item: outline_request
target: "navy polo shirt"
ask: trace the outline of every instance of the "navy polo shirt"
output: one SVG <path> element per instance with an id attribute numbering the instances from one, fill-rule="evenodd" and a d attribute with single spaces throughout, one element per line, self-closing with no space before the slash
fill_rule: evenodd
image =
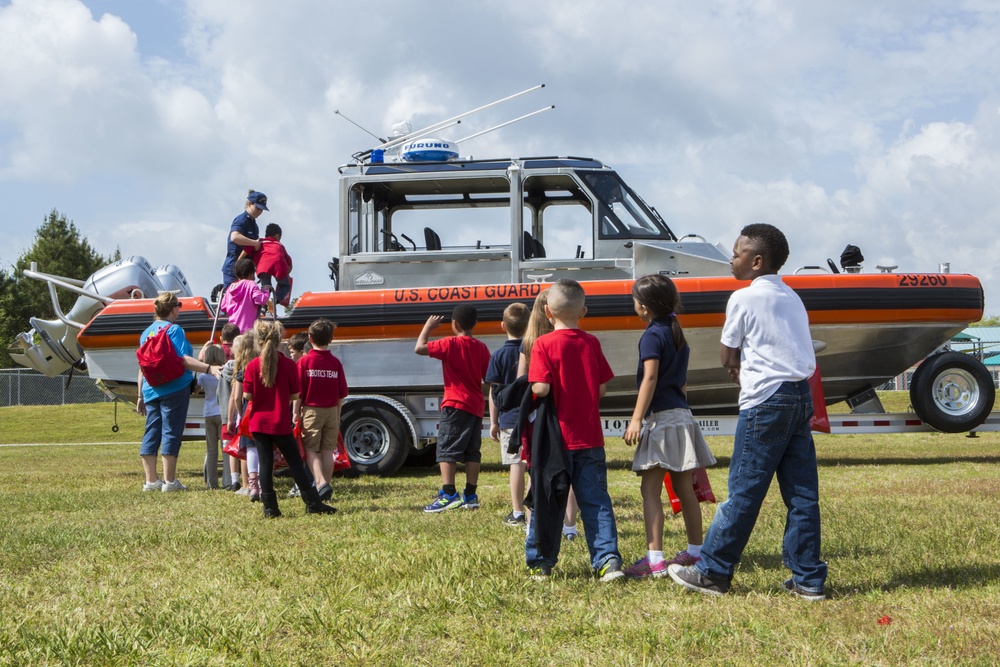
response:
<path id="1" fill-rule="evenodd" d="M 676 349 L 671 326 L 673 318 L 668 316 L 650 321 L 639 342 L 639 360 L 637 374 L 637 386 L 641 385 L 644 374 L 644 361 L 650 359 L 660 359 L 656 385 L 650 406 L 649 412 L 658 412 L 663 410 L 689 407 L 681 388 L 686 384 L 686 375 L 691 349 L 685 344 L 680 350 Z"/>
<path id="2" fill-rule="evenodd" d="M 232 232 L 236 231 L 251 239 L 255 240 L 259 239 L 259 229 L 256 220 L 245 211 L 233 220 L 227 240 L 227 255 L 222 268 L 223 283 L 227 285 L 237 281 L 234 271 L 235 262 L 244 248 L 231 240 Z"/>
<path id="3" fill-rule="evenodd" d="M 485 380 L 492 385 L 506 385 L 512 383 L 516 378 L 522 340 L 518 339 L 509 340 L 505 342 L 503 346 L 494 352 L 491 356 Z M 501 429 L 511 429 L 516 425 L 518 414 L 518 409 L 508 411 L 501 411 L 498 415 L 498 424 Z"/>

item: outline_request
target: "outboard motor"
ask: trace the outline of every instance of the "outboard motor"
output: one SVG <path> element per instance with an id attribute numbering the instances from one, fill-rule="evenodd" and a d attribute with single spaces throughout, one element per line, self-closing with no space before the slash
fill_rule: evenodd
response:
<path id="1" fill-rule="evenodd" d="M 82 283 L 79 297 L 68 314 L 63 315 L 56 298 L 54 280 L 81 285 L 77 282 L 30 271 L 26 275 L 49 283 L 57 319 L 45 320 L 33 317 L 29 319 L 32 330 L 19 334 L 8 351 L 14 361 L 23 366 L 32 368 L 50 377 L 55 377 L 78 363 L 84 357 L 75 337 L 108 301 L 117 299 L 140 298 L 153 298 L 165 288 L 146 259 L 140 256 L 131 256 L 100 269 Z M 182 285 L 185 296 L 190 296 L 190 289 L 179 269 L 169 266 L 163 268 L 164 276 L 177 274 L 169 289 L 177 289 L 176 284 Z"/>
<path id="2" fill-rule="evenodd" d="M 155 274 L 161 286 L 161 291 L 172 291 L 176 293 L 178 297 L 189 297 L 194 295 L 182 271 L 175 265 L 169 264 L 156 268 Z"/>

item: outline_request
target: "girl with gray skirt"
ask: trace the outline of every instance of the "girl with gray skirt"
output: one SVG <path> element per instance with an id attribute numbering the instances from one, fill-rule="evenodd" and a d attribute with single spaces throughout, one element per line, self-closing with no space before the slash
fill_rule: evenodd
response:
<path id="1" fill-rule="evenodd" d="M 650 275 L 636 280 L 632 292 L 635 312 L 648 325 L 639 342 L 638 390 L 637 403 L 625 435 L 626 444 L 637 445 L 632 469 L 640 475 L 645 529 L 648 546 L 647 554 L 624 571 L 627 578 L 664 577 L 670 564 L 692 565 L 699 560 L 703 536 L 701 510 L 693 488 L 692 471 L 712 465 L 716 462 L 688 406 L 685 387 L 690 351 L 675 313 L 679 303 L 679 294 L 673 282 L 664 275 Z M 670 475 L 671 483 L 680 502 L 689 545 L 670 560 L 665 560 L 662 548 L 664 513 L 661 495 L 665 473 Z"/>

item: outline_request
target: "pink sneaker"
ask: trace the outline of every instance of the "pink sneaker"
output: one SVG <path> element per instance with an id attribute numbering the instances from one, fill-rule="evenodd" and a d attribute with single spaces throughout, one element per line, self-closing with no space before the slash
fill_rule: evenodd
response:
<path id="1" fill-rule="evenodd" d="M 701 557 L 693 557 L 685 550 L 677 553 L 673 559 L 665 561 L 665 567 L 673 564 L 677 564 L 683 567 L 691 566 L 700 561 Z"/>
<path id="2" fill-rule="evenodd" d="M 625 577 L 630 579 L 659 578 L 667 575 L 667 562 L 661 562 L 653 566 L 649 563 L 648 556 L 644 556 L 629 567 L 624 570 Z"/>

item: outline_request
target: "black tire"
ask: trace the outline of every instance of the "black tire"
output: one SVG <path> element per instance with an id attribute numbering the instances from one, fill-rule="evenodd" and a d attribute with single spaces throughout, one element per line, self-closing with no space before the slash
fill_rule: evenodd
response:
<path id="1" fill-rule="evenodd" d="M 411 440 L 410 433 L 402 417 L 390 406 L 373 401 L 355 401 L 344 405 L 341 421 L 341 429 L 347 453 L 351 461 L 353 470 L 363 474 L 389 475 L 399 469 L 406 459 L 411 449 Z"/>
<path id="2" fill-rule="evenodd" d="M 991 374 L 980 361 L 969 355 L 956 352 L 945 352 L 927 358 L 917 369 L 911 381 L 910 398 L 914 410 L 923 421 L 940 431 L 950 433 L 964 432 L 973 430 L 985 421 L 993 408 L 995 397 L 995 388 Z"/>

